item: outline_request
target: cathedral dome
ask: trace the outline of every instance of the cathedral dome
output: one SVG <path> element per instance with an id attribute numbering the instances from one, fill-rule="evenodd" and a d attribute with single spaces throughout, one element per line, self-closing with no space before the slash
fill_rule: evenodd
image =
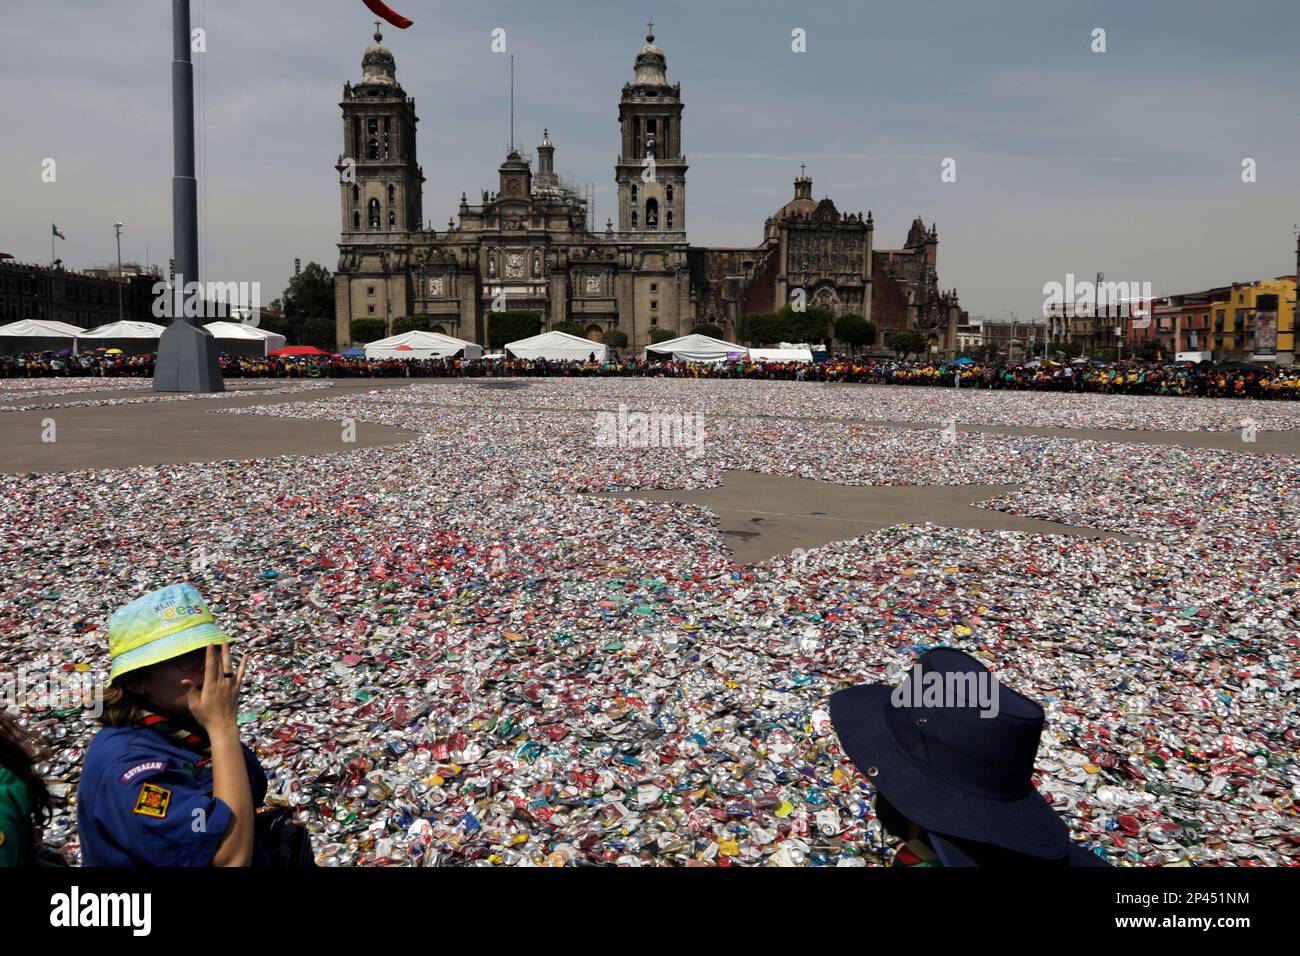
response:
<path id="1" fill-rule="evenodd" d="M 663 50 L 654 44 L 654 32 L 648 32 L 646 37 L 647 43 L 640 49 L 635 64 L 635 77 L 634 82 L 639 85 L 668 86 L 666 75 L 666 60 Z"/>
<path id="2" fill-rule="evenodd" d="M 381 44 L 382 35 L 377 31 L 374 35 L 374 43 L 367 47 L 363 55 L 362 66 L 363 70 L 362 83 L 386 85 L 395 85 L 395 59 L 390 51 Z"/>
<path id="3" fill-rule="evenodd" d="M 795 197 L 784 205 L 772 218 L 777 221 L 782 221 L 795 216 L 809 216 L 817 210 L 819 204 L 811 197 L 812 183 L 812 178 L 802 174 L 795 181 Z"/>

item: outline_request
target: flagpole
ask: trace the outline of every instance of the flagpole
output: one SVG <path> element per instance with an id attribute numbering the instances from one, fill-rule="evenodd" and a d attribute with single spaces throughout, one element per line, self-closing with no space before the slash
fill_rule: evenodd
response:
<path id="1" fill-rule="evenodd" d="M 186 290 L 196 288 L 199 280 L 197 204 L 195 160 L 193 69 L 191 54 L 191 31 L 190 0 L 172 0 L 173 50 L 172 77 L 174 174 L 172 179 L 174 256 L 176 264 L 176 288 L 171 293 L 171 322 L 160 338 L 154 373 L 154 390 L 173 392 L 216 392 L 224 390 L 215 341 L 209 332 L 185 313 Z M 201 292 L 198 296 L 200 308 L 207 303 Z"/>

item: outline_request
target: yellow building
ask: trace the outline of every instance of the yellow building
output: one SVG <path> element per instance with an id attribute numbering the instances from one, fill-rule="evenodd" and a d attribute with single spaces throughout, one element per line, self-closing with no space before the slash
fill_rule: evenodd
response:
<path id="1" fill-rule="evenodd" d="M 1284 276 L 1274 280 L 1234 284 L 1227 299 L 1213 301 L 1210 340 L 1216 360 L 1226 358 L 1245 358 L 1276 362 L 1281 365 L 1291 365 L 1295 360 L 1295 346 L 1296 280 L 1294 276 Z"/>

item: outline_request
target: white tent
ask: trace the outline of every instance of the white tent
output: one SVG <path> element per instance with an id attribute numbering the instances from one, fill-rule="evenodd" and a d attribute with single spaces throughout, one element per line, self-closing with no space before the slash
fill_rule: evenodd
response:
<path id="1" fill-rule="evenodd" d="M 746 358 L 749 351 L 742 346 L 699 334 L 691 334 L 649 346 L 646 350 L 647 357 L 652 353 L 662 356 L 671 355 L 675 360 L 701 362 L 721 362 L 733 358 Z"/>
<path id="2" fill-rule="evenodd" d="M 749 349 L 749 359 L 761 362 L 813 362 L 812 350 L 805 348 L 778 348 L 776 349 Z"/>
<path id="3" fill-rule="evenodd" d="M 214 321 L 203 326 L 218 340 L 218 349 L 228 354 L 246 357 L 267 355 L 286 346 L 287 341 L 285 336 L 243 323 L 220 321 Z"/>
<path id="4" fill-rule="evenodd" d="M 476 359 L 482 356 L 482 346 L 438 333 L 420 330 L 413 330 L 365 345 L 364 349 L 367 359 L 382 358 L 413 359 L 451 357 L 463 352 L 466 359 Z"/>
<path id="5" fill-rule="evenodd" d="M 81 328 L 57 321 L 23 319 L 0 327 L 0 353 L 13 354 L 25 352 L 59 351 L 69 348 L 75 349 L 75 339 L 85 331 Z"/>
<path id="6" fill-rule="evenodd" d="M 559 331 L 551 331 L 507 344 L 504 349 L 515 358 L 524 359 L 568 360 L 588 360 L 593 353 L 598 361 L 605 361 L 609 351 L 604 344 Z"/>
<path id="7" fill-rule="evenodd" d="M 164 330 L 164 326 L 148 322 L 125 320 L 104 325 L 88 331 L 80 332 L 77 338 L 86 339 L 159 339 Z"/>

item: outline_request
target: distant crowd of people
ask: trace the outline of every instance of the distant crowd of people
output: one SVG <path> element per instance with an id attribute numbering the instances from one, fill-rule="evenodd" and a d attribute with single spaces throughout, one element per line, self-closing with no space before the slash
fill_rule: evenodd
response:
<path id="1" fill-rule="evenodd" d="M 337 355 L 313 357 L 239 357 L 222 355 L 218 361 L 226 378 L 416 378 L 595 377 L 708 378 L 840 382 L 995 389 L 1300 400 L 1300 367 L 1143 362 L 1139 361 L 1060 363 L 1042 360 L 1024 363 L 909 361 L 833 356 L 825 362 L 761 362 L 749 359 L 716 363 L 627 359 L 548 360 L 435 358 L 421 359 L 370 359 Z M 93 377 L 152 377 L 154 355 L 109 355 L 100 352 L 66 356 L 47 353 L 0 356 L 0 378 Z"/>

